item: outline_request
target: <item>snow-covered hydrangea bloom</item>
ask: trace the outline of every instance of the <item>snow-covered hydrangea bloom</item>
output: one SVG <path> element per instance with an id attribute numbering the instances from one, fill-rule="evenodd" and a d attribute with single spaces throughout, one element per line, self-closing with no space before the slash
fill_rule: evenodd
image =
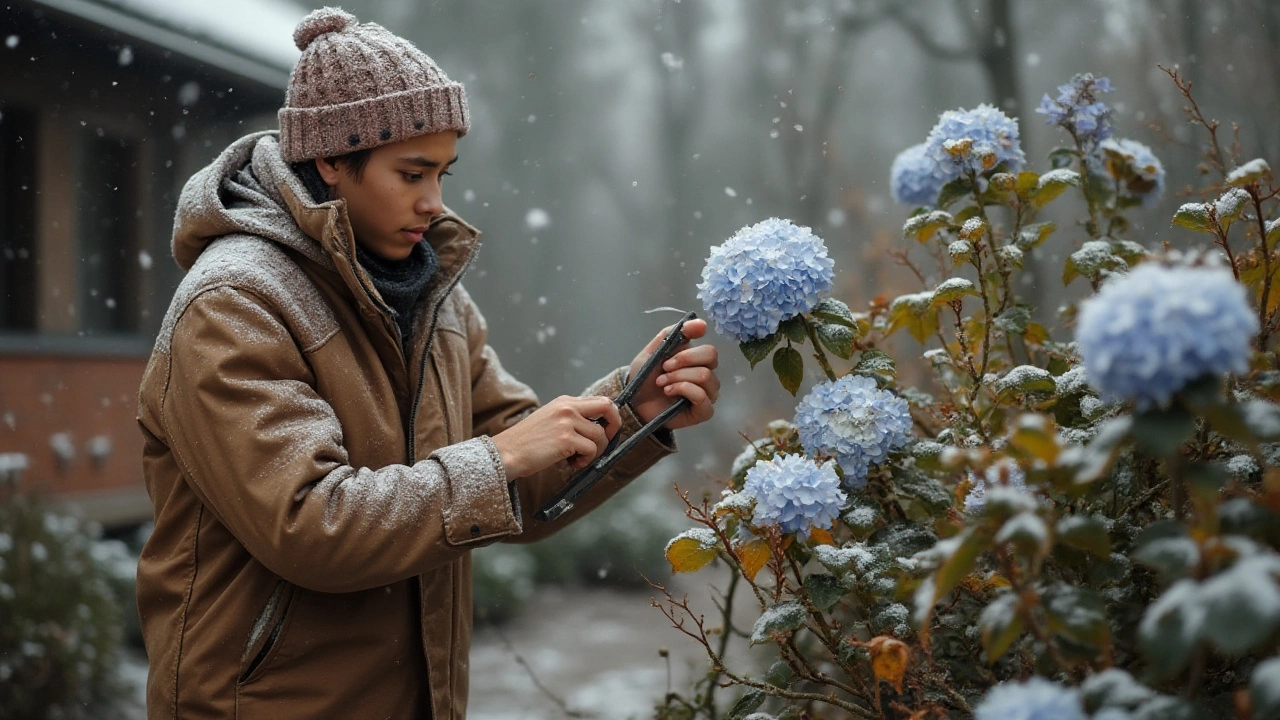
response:
<path id="1" fill-rule="evenodd" d="M 975 720 L 1087 720 L 1079 694 L 1074 690 L 1043 678 L 1033 677 L 1023 683 L 1005 682 L 992 688 L 974 711 Z"/>
<path id="2" fill-rule="evenodd" d="M 1244 289 L 1224 267 L 1166 267 L 1149 262 L 1105 284 L 1098 294 L 1082 303 L 1075 335 L 1089 382 L 1105 401 L 1135 400 L 1139 409 L 1167 405 L 1172 396 L 1191 381 L 1205 375 L 1247 371 L 1251 342 L 1259 326 Z"/>
<path id="3" fill-rule="evenodd" d="M 1012 172 L 1018 172 L 1025 164 L 1025 156 L 1021 147 L 1018 122 L 993 106 L 982 104 L 971 110 L 954 110 L 944 112 L 926 139 L 926 153 L 939 167 L 943 183 L 957 178 L 971 171 L 980 174 L 1002 163 Z"/>
<path id="4" fill-rule="evenodd" d="M 972 472 L 968 472 L 968 478 L 972 485 L 964 501 L 964 511 L 974 514 L 980 513 L 985 506 L 987 493 L 990 489 L 1003 486 L 1013 488 L 1022 491 L 1026 491 L 1026 476 L 1024 472 L 1013 460 L 1005 458 L 996 462 L 985 470 L 981 476 Z"/>
<path id="5" fill-rule="evenodd" d="M 1057 98 L 1045 94 L 1035 112 L 1045 115 L 1047 124 L 1063 127 L 1087 148 L 1092 147 L 1111 137 L 1113 130 L 1111 120 L 1111 107 L 1098 100 L 1098 96 L 1112 91 L 1111 83 L 1107 77 L 1096 77 L 1090 73 L 1075 75 L 1070 82 L 1059 86 Z"/>
<path id="6" fill-rule="evenodd" d="M 840 486 L 840 481 L 831 462 L 819 464 L 804 455 L 779 455 L 767 461 L 761 460 L 747 471 L 742 493 L 755 501 L 752 523 L 756 527 L 777 526 L 784 532 L 797 534 L 806 539 L 813 528 L 827 529 L 832 526 L 847 498 Z"/>
<path id="7" fill-rule="evenodd" d="M 818 384 L 798 403 L 795 422 L 798 427 L 800 441 L 806 452 L 834 456 L 844 472 L 846 484 L 855 489 L 865 486 L 869 466 L 885 461 L 889 452 L 901 448 L 909 440 L 912 424 L 907 402 L 890 391 L 879 389 L 873 379 L 860 375 L 847 375 L 839 379 Z"/>
<path id="8" fill-rule="evenodd" d="M 1140 142 L 1126 138 L 1116 139 L 1112 138 L 1100 143 L 1097 148 L 1089 157 L 1089 171 L 1106 178 L 1112 177 L 1107 168 L 1107 158 L 1113 154 L 1123 157 L 1126 167 L 1119 171 L 1122 181 L 1126 181 L 1123 187 L 1123 193 L 1131 197 L 1140 198 L 1143 206 L 1150 206 L 1158 202 L 1164 190 L 1166 173 L 1163 165 L 1148 146 Z"/>
<path id="9" fill-rule="evenodd" d="M 940 168 L 938 162 L 929 155 L 926 143 L 920 143 L 903 151 L 896 156 L 891 166 L 891 191 L 895 201 L 902 204 L 915 206 L 922 205 L 932 206 L 936 204 L 944 179 L 943 172 Z"/>
<path id="10" fill-rule="evenodd" d="M 806 227 L 799 227 L 785 220 L 771 218 L 740 230 L 723 244 L 712 248 L 702 273 L 703 280 L 698 286 L 698 295 L 710 319 L 715 321 L 717 331 L 743 342 L 763 338 L 777 331 L 781 322 L 810 310 L 822 294 L 829 290 L 834 274 L 834 262 L 829 258 L 824 243 Z"/>

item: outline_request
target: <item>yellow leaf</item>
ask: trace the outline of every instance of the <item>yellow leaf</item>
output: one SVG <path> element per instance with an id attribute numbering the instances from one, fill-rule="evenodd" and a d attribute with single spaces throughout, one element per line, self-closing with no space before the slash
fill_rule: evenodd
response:
<path id="1" fill-rule="evenodd" d="M 822 545 L 836 545 L 834 539 L 827 530 L 820 528 L 812 528 L 810 535 L 810 541 L 809 545 L 813 546 Z"/>
<path id="2" fill-rule="evenodd" d="M 871 656 L 872 670 L 877 680 L 890 683 L 900 695 L 903 691 L 902 684 L 908 663 L 910 654 L 908 646 L 898 639 L 886 636 L 878 636 L 870 641 L 867 646 Z"/>
<path id="3" fill-rule="evenodd" d="M 718 540 L 711 530 L 704 528 L 697 528 L 683 532 L 667 545 L 665 554 L 672 567 L 673 572 L 695 572 L 709 563 L 717 555 Z"/>
<path id="4" fill-rule="evenodd" d="M 771 556 L 771 552 L 768 542 L 762 539 L 755 539 L 742 546 L 738 551 L 738 555 L 741 562 L 744 575 L 748 580 L 752 580 L 767 563 Z"/>

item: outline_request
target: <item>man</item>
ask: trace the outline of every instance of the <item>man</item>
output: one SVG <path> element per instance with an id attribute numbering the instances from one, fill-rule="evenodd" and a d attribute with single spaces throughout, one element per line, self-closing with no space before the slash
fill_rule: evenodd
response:
<path id="1" fill-rule="evenodd" d="M 292 75 L 277 133 L 259 133 L 238 140 L 186 184 L 179 204 L 173 240 L 174 257 L 187 272 L 166 316 L 140 390 L 139 421 L 146 439 L 144 469 L 157 520 L 138 570 L 138 600 L 151 667 L 147 693 L 149 717 L 326 718 L 460 718 L 465 715 L 471 618 L 470 549 L 499 540 L 528 541 L 545 536 L 590 509 L 674 448 L 669 431 L 649 437 L 559 523 L 539 523 L 531 515 L 618 433 L 630 434 L 681 396 L 692 404 L 667 427 L 679 428 L 708 420 L 719 389 L 714 346 L 685 347 L 664 364 L 629 408 L 612 404 L 628 370 L 614 371 L 579 397 L 561 397 L 540 407 L 531 390 L 506 374 L 486 341 L 486 324 L 459 281 L 472 262 L 479 233 L 443 206 L 441 184 L 470 125 L 464 90 L 408 41 L 334 8 L 309 14 L 294 34 L 302 54 Z M 686 336 L 702 337 L 705 322 L 686 323 Z M 657 345 L 660 336 L 636 357 L 631 373 Z"/>

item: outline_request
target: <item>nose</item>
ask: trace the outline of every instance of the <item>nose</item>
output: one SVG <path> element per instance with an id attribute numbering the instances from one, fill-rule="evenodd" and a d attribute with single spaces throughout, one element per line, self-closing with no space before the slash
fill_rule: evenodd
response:
<path id="1" fill-rule="evenodd" d="M 430 182 L 424 184 L 427 186 L 422 195 L 420 195 L 415 204 L 415 212 L 419 215 L 427 216 L 428 219 L 433 218 L 443 212 L 442 188 L 438 182 Z"/>

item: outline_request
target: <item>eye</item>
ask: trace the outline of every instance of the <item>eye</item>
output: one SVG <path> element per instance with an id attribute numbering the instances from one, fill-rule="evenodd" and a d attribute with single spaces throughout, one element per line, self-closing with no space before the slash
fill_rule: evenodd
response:
<path id="1" fill-rule="evenodd" d="M 454 174 L 449 171 L 446 170 L 441 173 L 441 176 L 451 176 Z"/>
<path id="2" fill-rule="evenodd" d="M 411 182 L 415 182 L 419 181 L 423 179 L 423 174 L 417 173 L 401 172 L 402 175 L 406 181 Z"/>

